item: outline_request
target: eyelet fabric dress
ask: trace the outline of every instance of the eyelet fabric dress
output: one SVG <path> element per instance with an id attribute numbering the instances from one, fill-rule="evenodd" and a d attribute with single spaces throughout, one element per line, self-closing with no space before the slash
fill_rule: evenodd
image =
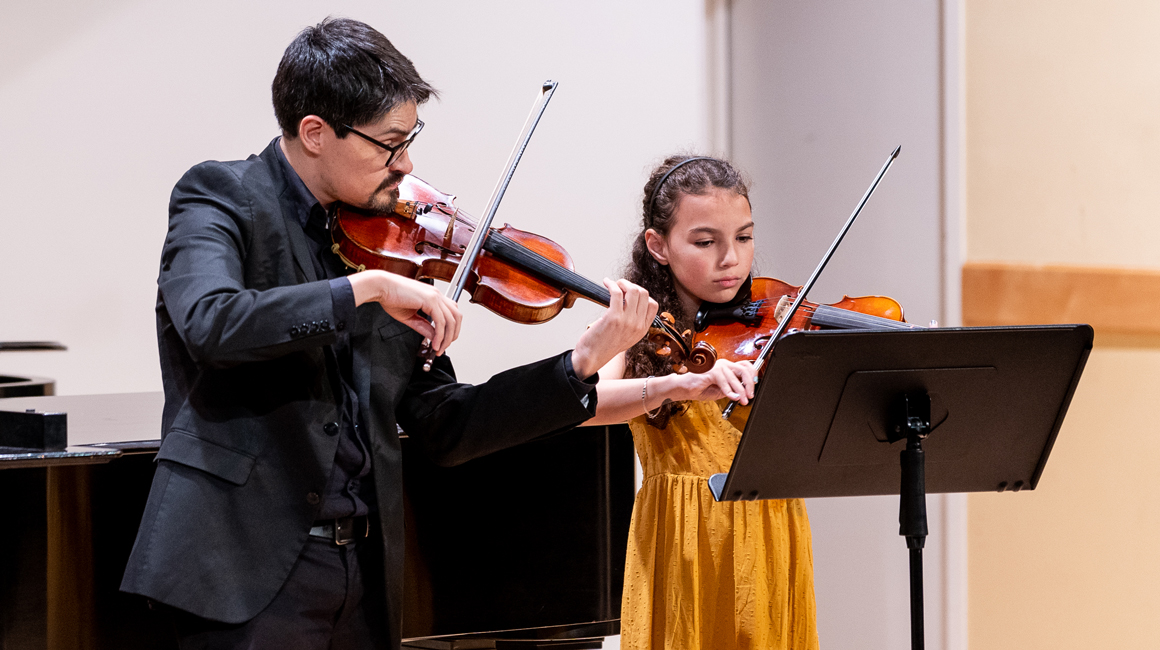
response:
<path id="1" fill-rule="evenodd" d="M 804 502 L 799 499 L 728 502 L 715 502 L 706 482 L 710 475 L 729 470 L 749 408 L 738 408 L 729 422 L 721 418 L 723 402 L 689 402 L 684 411 L 674 415 L 664 430 L 649 425 L 644 415 L 629 422 L 644 472 L 643 484 L 635 499 L 628 545 L 621 617 L 621 647 L 626 650 L 737 649 L 813 650 L 818 648 L 810 529 Z"/>

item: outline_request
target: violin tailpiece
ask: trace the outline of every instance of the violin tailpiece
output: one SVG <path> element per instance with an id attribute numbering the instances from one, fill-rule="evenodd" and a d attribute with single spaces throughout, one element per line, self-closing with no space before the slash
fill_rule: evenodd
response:
<path id="1" fill-rule="evenodd" d="M 425 215 L 431 212 L 437 205 L 428 202 L 412 200 L 402 200 L 397 202 L 393 211 L 395 215 L 414 220 L 418 216 Z M 448 212 L 444 211 L 445 215 Z"/>

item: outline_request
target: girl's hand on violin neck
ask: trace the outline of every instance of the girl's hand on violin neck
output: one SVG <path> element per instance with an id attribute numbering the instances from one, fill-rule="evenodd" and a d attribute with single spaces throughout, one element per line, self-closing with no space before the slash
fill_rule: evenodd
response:
<path id="1" fill-rule="evenodd" d="M 462 316 L 456 304 L 430 285 L 399 275 L 379 270 L 366 270 L 348 276 L 354 295 L 356 306 L 369 302 L 378 302 L 387 314 L 419 333 L 431 342 L 431 348 L 440 356 L 460 334 Z M 430 320 L 420 315 L 421 310 Z"/>
<path id="2" fill-rule="evenodd" d="M 688 400 L 716 400 L 725 397 L 745 405 L 754 397 L 756 372 L 749 361 L 734 362 L 720 358 L 710 371 L 699 374 L 690 372 L 684 374 L 667 376 L 678 383 L 678 390 L 685 394 L 675 399 Z"/>
<path id="3" fill-rule="evenodd" d="M 623 279 L 615 282 L 605 278 L 604 283 L 610 294 L 610 305 L 603 315 L 584 332 L 572 353 L 572 367 L 577 377 L 584 379 L 596 373 L 617 355 L 644 338 L 655 317 L 658 307 L 657 302 L 649 297 L 646 290 Z"/>

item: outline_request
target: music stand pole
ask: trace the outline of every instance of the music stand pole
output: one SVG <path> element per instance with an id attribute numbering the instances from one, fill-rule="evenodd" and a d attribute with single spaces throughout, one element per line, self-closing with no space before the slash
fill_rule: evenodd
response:
<path id="1" fill-rule="evenodd" d="M 888 427 L 888 437 L 891 442 L 906 439 L 906 448 L 900 452 L 901 474 L 899 522 L 901 535 L 905 537 L 909 553 L 912 650 L 924 650 L 923 552 L 928 526 L 925 497 L 925 453 L 922 448 L 922 441 L 930 432 L 930 399 L 928 394 L 915 392 L 903 395 L 897 404 L 893 405 L 891 421 Z"/>

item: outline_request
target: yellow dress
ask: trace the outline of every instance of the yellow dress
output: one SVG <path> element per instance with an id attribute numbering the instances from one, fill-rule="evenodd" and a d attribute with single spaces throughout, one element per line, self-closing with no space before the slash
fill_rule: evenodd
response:
<path id="1" fill-rule="evenodd" d="M 621 616 L 621 649 L 632 650 L 728 649 L 733 648 L 812 650 L 818 648 L 810 528 L 802 499 L 716 503 L 705 481 L 711 474 L 728 471 L 741 434 L 734 425 L 721 419 L 721 402 L 692 402 L 662 430 L 649 426 L 643 415 L 629 423 L 645 474 L 635 501 L 629 538 Z M 748 409 L 738 409 L 730 420 L 742 428 Z"/>

